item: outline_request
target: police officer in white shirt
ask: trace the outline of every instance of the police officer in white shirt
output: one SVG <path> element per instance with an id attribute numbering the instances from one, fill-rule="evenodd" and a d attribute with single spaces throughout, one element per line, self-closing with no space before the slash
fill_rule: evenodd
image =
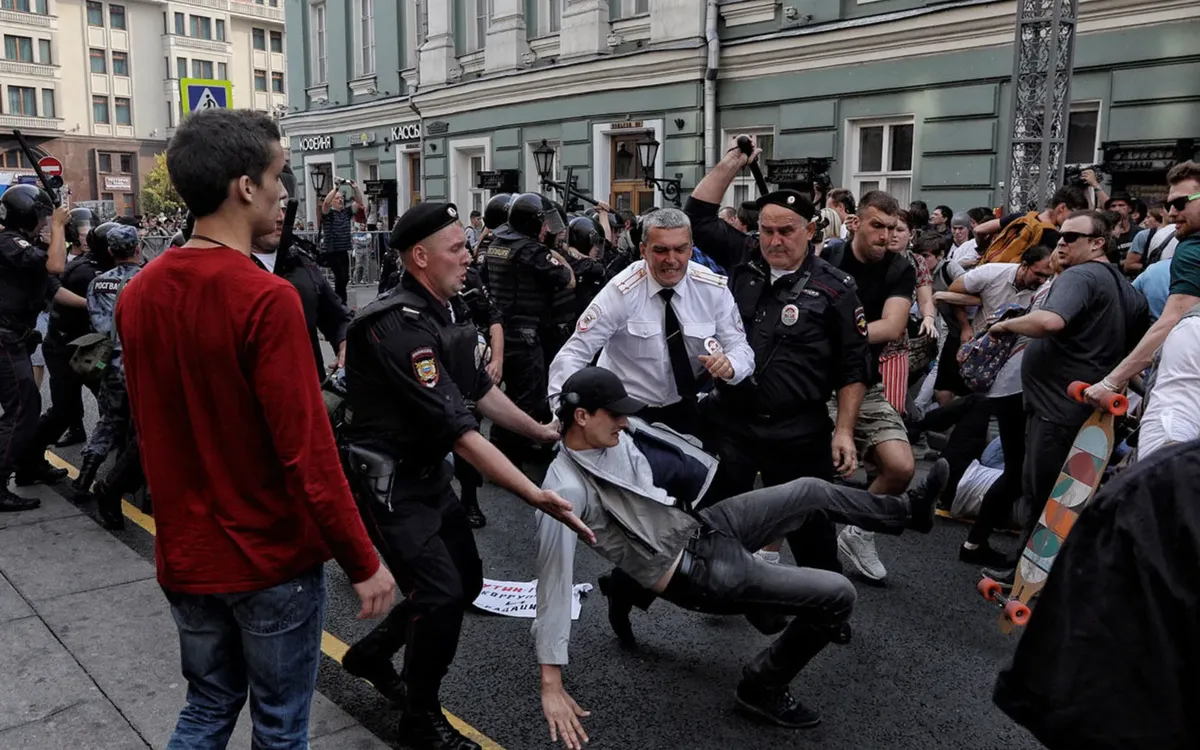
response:
<path id="1" fill-rule="evenodd" d="M 754 372 L 754 354 L 746 339 L 743 324 L 725 278 L 690 260 L 693 248 L 690 221 L 680 209 L 666 208 L 642 217 L 641 258 L 612 279 L 579 318 L 574 332 L 550 365 L 548 394 L 552 411 L 558 407 L 558 397 L 567 378 L 590 363 L 600 350 L 598 365 L 618 374 L 631 396 L 649 405 L 643 414 L 647 422 L 661 422 L 684 434 L 696 434 L 698 426 L 695 403 L 714 377 L 736 384 Z"/>

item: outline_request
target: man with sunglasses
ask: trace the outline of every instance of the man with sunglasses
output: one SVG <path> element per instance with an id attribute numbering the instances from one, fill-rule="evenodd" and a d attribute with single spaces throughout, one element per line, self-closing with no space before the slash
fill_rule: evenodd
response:
<path id="1" fill-rule="evenodd" d="M 1095 384 L 1085 393 L 1089 401 L 1098 404 L 1106 392 L 1121 392 L 1132 378 L 1149 366 L 1155 353 L 1184 314 L 1200 303 L 1200 162 L 1188 161 L 1177 165 L 1168 172 L 1167 222 L 1175 225 L 1178 244 L 1172 257 L 1170 294 L 1159 318 L 1133 350 L 1101 380 L 1091 382 Z"/>
<path id="2" fill-rule="evenodd" d="M 1145 300 L 1106 257 L 1106 248 L 1112 227 L 1100 211 L 1075 211 L 1063 222 L 1056 251 L 1066 269 L 1059 275 L 1041 307 L 1025 315 L 1000 322 L 989 329 L 991 335 L 1020 334 L 1032 339 L 1025 350 L 1021 371 L 1026 419 L 1026 445 L 1022 481 L 1023 507 L 1030 509 L 1019 550 L 1030 536 L 1080 427 L 1093 412 L 1092 406 L 1072 401 L 1066 391 L 1072 381 L 1095 383 L 1124 356 L 1149 325 L 1149 310 Z M 1012 583 L 1016 560 L 1009 560 L 1004 569 L 985 572 L 997 580 Z"/>

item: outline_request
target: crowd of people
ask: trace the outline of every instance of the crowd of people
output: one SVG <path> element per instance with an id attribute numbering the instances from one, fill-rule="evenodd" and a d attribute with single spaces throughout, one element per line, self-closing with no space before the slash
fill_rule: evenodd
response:
<path id="1" fill-rule="evenodd" d="M 1152 453 L 1199 438 L 1200 165 L 1187 161 L 1170 170 L 1167 204 L 1149 208 L 1125 194 L 1063 186 L 1041 208 L 1013 214 L 900 204 L 887 194 L 787 184 L 743 206 L 721 206 L 722 196 L 760 152 L 732 147 L 694 189 L 684 205 L 631 215 L 603 203 L 575 216 L 544 194 L 499 195 L 467 218 L 451 203 L 419 203 L 394 222 L 377 300 L 352 313 L 344 303 L 350 267 L 321 256 L 350 253 L 363 200 L 354 183 L 337 184 L 322 202 L 323 247 L 294 239 L 285 208 L 297 188 L 273 121 L 250 110 L 208 110 L 181 123 L 167 150 L 168 172 L 192 219 L 170 250 L 143 264 L 135 228 L 59 209 L 35 186 L 14 187 L 1 196 L 0 357 L 0 511 L 35 507 L 6 484 L 62 481 L 44 449 L 82 427 L 81 388 L 91 388 L 101 408 L 73 489 L 78 502 L 96 499 L 104 525 L 120 528 L 122 494 L 145 483 L 155 504 L 157 574 L 176 619 L 189 695 L 169 747 L 224 746 L 247 698 L 263 746 L 304 748 L 327 597 L 322 566 L 331 558 L 345 570 L 368 618 L 384 618 L 341 662 L 400 708 L 399 736 L 412 748 L 472 750 L 440 710 L 440 686 L 455 656 L 464 614 L 481 591 L 484 568 L 473 533 L 487 524 L 478 489 L 489 480 L 535 509 L 538 606 L 533 633 L 543 711 L 553 740 L 581 748 L 587 714 L 565 688 L 576 539 L 581 539 L 614 566 L 599 582 L 615 637 L 636 649 L 633 613 L 660 598 L 685 609 L 743 617 L 773 641 L 746 664 L 734 694 L 738 709 L 759 720 L 794 729 L 817 725 L 821 714 L 791 693 L 791 682 L 826 646 L 849 641 L 855 589 L 845 570 L 873 583 L 887 579 L 885 535 L 929 532 L 997 425 L 1004 468 L 976 506 L 958 557 L 1011 584 L 1016 558 L 989 545 L 995 531 L 1015 528 L 1024 547 L 1078 430 L 1094 409 L 1067 396 L 1070 382 L 1084 381 L 1093 405 L 1129 387 L 1148 395 L 1120 438 L 1135 451 L 1127 483 Z M 45 348 L 53 405 L 44 415 L 32 368 L 37 313 L 52 304 Z M 1011 701 L 1000 705 L 1046 737 L 1066 733 L 1037 711 Z M 922 434 L 949 433 L 940 454 L 916 455 Z M 972 356 L 990 346 L 1005 353 L 980 367 Z M 96 478 L 111 453 L 119 457 L 108 477 Z M 933 459 L 917 482 L 917 458 Z M 326 364 L 321 338 L 336 352 Z"/>

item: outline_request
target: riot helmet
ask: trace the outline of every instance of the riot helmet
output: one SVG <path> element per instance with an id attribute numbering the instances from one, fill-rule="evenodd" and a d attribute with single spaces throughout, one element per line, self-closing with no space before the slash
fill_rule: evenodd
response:
<path id="1" fill-rule="evenodd" d="M 543 227 L 547 227 L 549 236 L 556 235 L 567 227 L 561 213 L 555 204 L 543 196 L 535 193 L 525 193 L 515 197 L 509 205 L 508 223 L 514 231 L 540 242 L 543 236 L 542 231 Z"/>
<path id="2" fill-rule="evenodd" d="M 88 247 L 88 252 L 101 267 L 110 268 L 114 265 L 114 260 L 109 247 L 109 233 L 124 226 L 111 221 L 102 223 L 92 229 L 86 237 L 86 243 Z"/>
<path id="3" fill-rule="evenodd" d="M 603 246 L 605 239 L 603 232 L 596 220 L 587 216 L 578 216 L 569 222 L 568 246 L 587 256 L 594 248 Z"/>
<path id="4" fill-rule="evenodd" d="M 643 219 L 660 208 L 653 206 L 648 208 L 639 216 L 633 221 L 629 231 L 630 238 L 634 246 L 640 248 L 643 237 Z"/>
<path id="5" fill-rule="evenodd" d="M 88 235 L 92 228 L 100 223 L 97 215 L 90 208 L 74 208 L 69 213 L 69 219 L 65 231 L 65 239 L 70 245 L 81 246 L 85 244 Z"/>
<path id="6" fill-rule="evenodd" d="M 493 196 L 486 205 L 483 216 L 484 220 L 484 224 L 487 229 L 494 230 L 507 221 L 510 203 L 512 202 L 513 196 L 507 193 L 501 193 Z"/>
<path id="7" fill-rule="evenodd" d="M 19 184 L 6 189 L 0 197 L 0 225 L 7 229 L 18 231 L 28 236 L 34 236 L 38 231 L 42 221 L 53 213 L 55 207 L 53 201 L 48 193 L 35 185 Z"/>

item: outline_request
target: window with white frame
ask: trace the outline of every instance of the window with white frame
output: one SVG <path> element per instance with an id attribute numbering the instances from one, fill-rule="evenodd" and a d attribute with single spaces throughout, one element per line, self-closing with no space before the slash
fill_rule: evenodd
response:
<path id="1" fill-rule="evenodd" d="M 1091 165 L 1095 162 L 1100 147 L 1099 130 L 1100 103 L 1096 102 L 1072 103 L 1069 111 L 1065 163 L 1075 165 Z"/>
<path id="2" fill-rule="evenodd" d="M 855 121 L 850 123 L 848 142 L 850 181 L 849 187 L 857 198 L 872 190 L 881 190 L 888 193 L 902 205 L 907 205 L 911 201 L 914 157 L 914 123 L 912 117 L 883 120 Z"/>
<path id="3" fill-rule="evenodd" d="M 542 30 L 543 35 L 557 34 L 561 31 L 562 17 L 568 0 L 543 0 L 542 8 L 543 12 L 542 16 L 545 20 Z"/>
<path id="4" fill-rule="evenodd" d="M 355 57 L 355 71 L 357 76 L 367 76 L 375 73 L 374 0 L 357 0 L 356 5 L 357 20 L 355 37 L 358 50 Z"/>
<path id="5" fill-rule="evenodd" d="M 473 12 L 474 22 L 468 46 L 468 52 L 474 52 L 484 49 L 488 29 L 493 13 L 494 0 L 473 0 L 474 4 Z"/>
<path id="6" fill-rule="evenodd" d="M 487 199 L 486 191 L 477 187 L 479 174 L 486 170 L 485 156 L 481 154 L 474 154 L 469 157 L 469 164 L 468 175 L 469 181 L 468 185 L 470 210 L 482 212 Z"/>
<path id="7" fill-rule="evenodd" d="M 759 158 L 759 164 L 765 170 L 767 160 L 773 159 L 774 129 L 770 127 L 744 127 L 724 132 L 722 143 L 729 143 L 734 136 L 742 134 L 750 135 L 762 152 Z M 758 197 L 755 182 L 748 170 L 740 170 L 723 197 L 724 204 L 738 208 L 741 203 Z"/>
<path id="8" fill-rule="evenodd" d="M 408 0 L 405 4 L 405 27 L 408 37 L 408 47 L 405 68 L 416 68 L 419 63 L 419 50 L 426 40 L 428 32 L 428 0 Z"/>
<path id="9" fill-rule="evenodd" d="M 326 46 L 327 38 L 327 9 L 324 3 L 311 5 L 311 24 L 313 39 L 312 84 L 322 84 L 327 82 L 327 50 Z"/>

